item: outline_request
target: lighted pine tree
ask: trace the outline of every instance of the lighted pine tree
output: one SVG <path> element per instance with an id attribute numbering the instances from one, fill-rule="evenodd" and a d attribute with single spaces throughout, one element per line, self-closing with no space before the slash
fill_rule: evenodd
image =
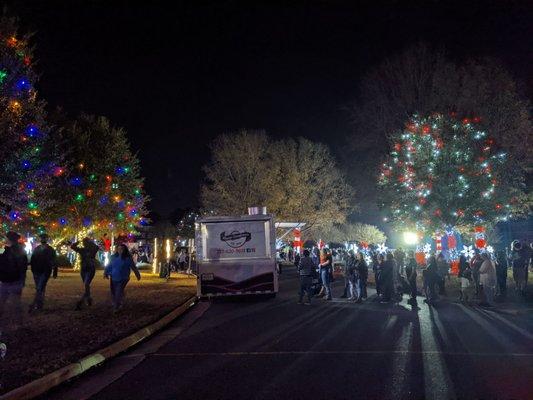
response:
<path id="1" fill-rule="evenodd" d="M 0 220 L 3 230 L 20 229 L 22 225 L 30 224 L 32 219 L 39 214 L 39 210 L 43 205 L 38 191 L 45 189 L 48 164 L 40 159 L 47 132 L 44 121 L 45 115 L 43 102 L 38 100 L 35 87 L 37 77 L 32 67 L 32 50 L 28 43 L 29 35 L 17 35 L 16 20 L 2 15 L 0 19 L 0 158 L 1 162 L 0 175 Z"/>
<path id="2" fill-rule="evenodd" d="M 55 167 L 53 172 L 55 176 L 50 192 L 51 196 L 57 199 L 54 205 L 43 213 L 42 226 L 54 237 L 60 239 L 91 234 L 98 238 L 100 234 L 112 232 L 116 235 L 135 233 L 137 226 L 144 223 L 146 197 L 143 192 L 143 179 L 140 175 L 139 161 L 136 156 L 132 153 L 124 129 L 113 127 L 105 117 L 82 115 L 75 121 L 54 132 L 53 139 L 60 144 L 65 160 L 63 165 Z"/>
<path id="3" fill-rule="evenodd" d="M 474 226 L 505 220 L 521 209 L 520 197 L 523 193 L 523 178 L 513 170 L 512 157 L 501 150 L 498 142 L 482 129 L 482 122 L 477 118 L 460 120 L 452 116 L 435 114 L 425 118 L 415 116 L 407 123 L 404 130 L 396 133 L 391 138 L 392 149 L 386 161 L 382 166 L 379 181 L 381 207 L 387 212 L 387 219 L 403 230 L 414 229 L 431 233 L 450 227 L 471 232 Z"/>

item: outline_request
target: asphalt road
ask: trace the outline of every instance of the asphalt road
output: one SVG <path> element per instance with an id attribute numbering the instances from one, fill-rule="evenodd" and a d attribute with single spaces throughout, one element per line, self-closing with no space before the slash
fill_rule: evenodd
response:
<path id="1" fill-rule="evenodd" d="M 329 303 L 319 299 L 310 306 L 296 304 L 297 279 L 294 270 L 287 270 L 281 275 L 279 296 L 272 300 L 201 303 L 198 308 L 137 350 L 115 360 L 84 377 L 46 396 L 52 399 L 204 399 L 369 399 L 533 399 L 533 314 L 514 315 L 448 302 L 429 308 L 420 298 L 418 309 L 407 305 L 405 300 L 397 306 L 384 305 L 372 302 L 353 304 L 337 299 Z M 335 282 L 334 295 L 340 295 L 342 282 Z"/>

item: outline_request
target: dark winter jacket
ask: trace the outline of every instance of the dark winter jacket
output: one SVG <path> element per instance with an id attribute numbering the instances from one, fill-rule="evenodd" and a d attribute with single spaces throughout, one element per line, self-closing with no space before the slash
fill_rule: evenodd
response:
<path id="1" fill-rule="evenodd" d="M 410 257 L 407 261 L 407 266 L 406 264 L 405 270 L 406 276 L 409 281 L 416 281 L 417 273 L 417 263 L 415 259 L 415 258 Z"/>
<path id="2" fill-rule="evenodd" d="M 6 247 L 4 253 L 0 254 L 0 282 L 9 283 L 20 282 L 24 282 L 26 274 L 28 262 L 27 256 L 22 247 L 18 244 L 12 246 Z"/>
<path id="3" fill-rule="evenodd" d="M 31 269 L 33 273 L 51 273 L 55 266 L 56 258 L 56 251 L 52 247 L 47 244 L 41 244 L 37 246 L 33 252 L 30 263 L 31 265 Z"/>
<path id="4" fill-rule="evenodd" d="M 351 279 L 357 279 L 359 276 L 359 272 L 357 268 L 357 260 L 354 256 L 350 256 L 346 258 L 345 269 L 345 276 Z"/>
<path id="5" fill-rule="evenodd" d="M 73 250 L 80 254 L 81 262 L 81 270 L 95 270 L 96 266 L 95 258 L 97 253 L 99 249 L 97 245 L 92 242 L 89 242 L 87 247 L 78 247 L 78 243 L 74 243 L 71 247 Z"/>
<path id="6" fill-rule="evenodd" d="M 300 276 L 311 276 L 315 275 L 316 267 L 311 257 L 302 257 L 300 260 L 298 267 L 298 271 Z"/>
<path id="7" fill-rule="evenodd" d="M 367 279 L 368 275 L 368 266 L 365 260 L 360 260 L 358 259 L 356 263 L 356 268 L 359 274 L 362 279 Z"/>

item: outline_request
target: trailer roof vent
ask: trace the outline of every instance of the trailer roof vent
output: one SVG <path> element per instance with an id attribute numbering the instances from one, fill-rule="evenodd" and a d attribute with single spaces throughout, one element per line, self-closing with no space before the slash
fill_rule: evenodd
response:
<path id="1" fill-rule="evenodd" d="M 265 215 L 267 214 L 267 210 L 265 206 L 261 206 L 261 207 L 256 206 L 254 207 L 248 207 L 248 215 Z"/>

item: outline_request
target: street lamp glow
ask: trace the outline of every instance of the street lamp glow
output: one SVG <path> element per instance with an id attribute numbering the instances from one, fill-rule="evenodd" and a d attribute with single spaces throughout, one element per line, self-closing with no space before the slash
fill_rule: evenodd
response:
<path id="1" fill-rule="evenodd" d="M 416 232 L 404 232 L 403 234 L 404 242 L 408 245 L 416 245 L 418 242 L 418 236 Z"/>

